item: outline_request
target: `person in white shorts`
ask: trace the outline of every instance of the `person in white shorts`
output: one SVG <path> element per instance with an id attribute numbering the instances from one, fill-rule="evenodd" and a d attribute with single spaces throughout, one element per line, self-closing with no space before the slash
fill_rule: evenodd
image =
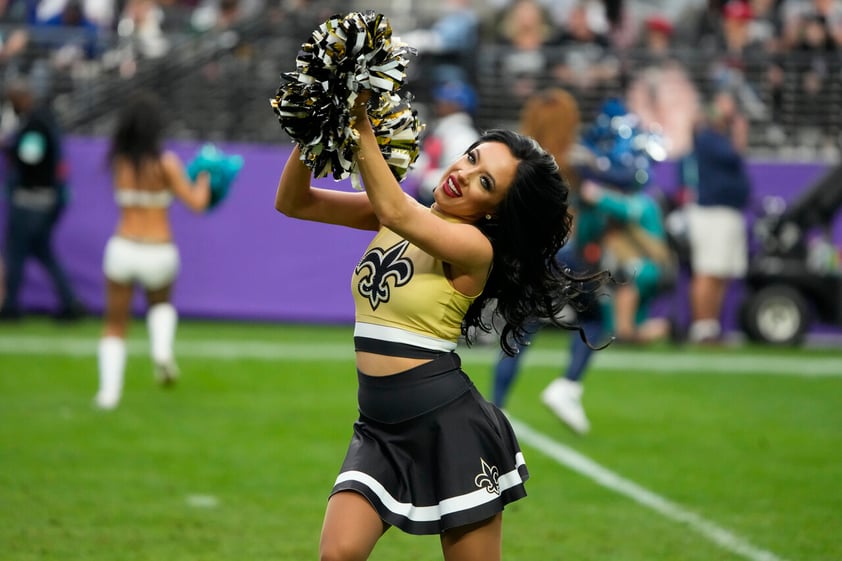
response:
<path id="1" fill-rule="evenodd" d="M 724 90 L 716 93 L 706 120 L 694 131 L 693 152 L 681 162 L 682 182 L 695 191 L 695 203 L 688 207 L 688 229 L 692 275 L 690 294 L 692 317 L 688 338 L 690 342 L 714 342 L 722 337 L 720 318 L 726 291 L 731 280 L 745 277 L 748 264 L 748 250 L 746 221 L 743 213 L 749 202 L 751 186 L 743 155 L 747 140 L 747 121 L 740 113 L 731 90 Z"/>
<path id="2" fill-rule="evenodd" d="M 107 158 L 113 176 L 115 200 L 121 211 L 115 234 L 108 241 L 104 253 L 103 268 L 107 283 L 104 326 L 98 349 L 99 387 L 94 404 L 103 409 L 115 409 L 121 400 L 126 359 L 126 335 L 129 326 L 134 288 L 138 284 L 145 292 L 148 308 L 146 319 L 150 339 L 151 355 L 158 380 L 165 385 L 173 383 L 179 373 L 172 353 L 177 322 L 177 312 L 170 301 L 172 287 L 179 269 L 179 254 L 173 240 L 167 210 L 175 196 L 194 212 L 201 212 L 207 208 L 210 200 L 210 175 L 201 171 L 194 182 L 189 179 L 182 161 L 177 155 L 161 148 L 164 120 L 159 101 L 154 95 L 142 91 L 125 105 L 117 121 Z"/>

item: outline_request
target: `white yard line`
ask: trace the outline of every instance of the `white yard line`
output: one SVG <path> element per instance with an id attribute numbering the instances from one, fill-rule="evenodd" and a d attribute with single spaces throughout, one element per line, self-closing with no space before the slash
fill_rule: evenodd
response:
<path id="1" fill-rule="evenodd" d="M 782 557 L 757 547 L 738 535 L 627 479 L 615 473 L 575 450 L 533 429 L 523 422 L 510 418 L 512 424 L 520 442 L 531 446 L 557 462 L 607 488 L 653 510 L 671 520 L 682 524 L 722 548 L 751 561 L 785 561 Z"/>
<path id="2" fill-rule="evenodd" d="M 708 351 L 683 349 L 670 353 L 610 348 L 595 353 L 593 366 L 606 370 L 668 374 L 688 373 L 772 375 L 802 377 L 842 377 L 842 357 L 819 356 L 806 349 L 796 355 L 781 356 L 760 351 L 721 354 Z M 176 352 L 179 356 L 228 360 L 353 360 L 352 341 L 347 344 L 334 344 L 223 340 L 177 340 Z M 27 336 L 0 336 L 0 354 L 90 356 L 95 355 L 97 343 L 95 338 Z M 562 367 L 568 361 L 566 349 L 531 348 L 523 358 L 525 365 Z M 458 351 L 465 362 L 489 365 L 496 359 L 497 350 L 487 347 L 477 347 L 470 349 L 462 348 Z M 129 339 L 128 349 L 131 354 L 148 354 L 148 343 L 142 339 Z"/>

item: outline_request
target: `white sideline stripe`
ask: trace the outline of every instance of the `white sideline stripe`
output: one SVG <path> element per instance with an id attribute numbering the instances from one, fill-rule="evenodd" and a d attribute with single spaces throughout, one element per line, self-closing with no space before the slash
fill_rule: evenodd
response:
<path id="1" fill-rule="evenodd" d="M 726 550 L 752 561 L 786 561 L 774 553 L 759 548 L 724 528 L 670 501 L 611 471 L 580 453 L 536 431 L 526 424 L 510 417 L 510 421 L 520 441 L 529 445 L 561 464 L 607 488 L 627 497 L 661 514 L 672 521 L 681 523 Z"/>
<path id="2" fill-rule="evenodd" d="M 815 357 L 807 349 L 797 356 L 778 356 L 759 353 L 745 354 L 713 354 L 709 352 L 680 350 L 674 353 L 656 353 L 639 350 L 629 351 L 609 348 L 596 353 L 593 365 L 606 370 L 668 374 L 684 373 L 777 375 L 799 377 L 842 377 L 842 357 Z M 226 340 L 176 341 L 176 353 L 181 356 L 227 360 L 324 360 L 341 361 L 353 359 L 353 347 L 350 338 L 347 345 L 332 344 Z M 0 354 L 35 355 L 90 356 L 96 354 L 96 338 L 27 336 L 0 336 Z M 559 366 L 566 364 L 568 353 L 564 350 L 534 348 L 523 359 L 526 366 Z M 492 364 L 497 358 L 497 351 L 488 347 L 468 349 L 460 347 L 457 351 L 466 363 Z M 130 338 L 126 348 L 131 355 L 148 355 L 148 341 Z"/>

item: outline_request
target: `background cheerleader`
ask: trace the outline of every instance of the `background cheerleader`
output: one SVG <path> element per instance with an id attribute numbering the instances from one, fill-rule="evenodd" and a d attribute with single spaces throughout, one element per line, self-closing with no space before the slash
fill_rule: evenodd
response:
<path id="1" fill-rule="evenodd" d="M 126 359 L 126 336 L 130 320 L 134 286 L 138 285 L 144 290 L 148 306 L 146 317 L 150 341 L 150 350 L 157 380 L 163 384 L 173 384 L 178 374 L 173 349 L 178 314 L 171 302 L 171 291 L 180 266 L 179 252 L 174 242 L 167 210 L 175 197 L 196 213 L 206 210 L 211 201 L 211 174 L 207 171 L 197 172 L 195 181 L 191 181 L 179 156 L 172 152 L 163 150 L 161 145 L 165 121 L 159 99 L 149 92 L 141 92 L 128 101 L 120 113 L 112 136 L 108 159 L 113 179 L 115 200 L 120 209 L 120 216 L 115 233 L 106 244 L 103 266 L 107 284 L 104 326 L 98 349 L 99 387 L 94 404 L 103 409 L 114 409 L 119 403 L 122 392 Z"/>

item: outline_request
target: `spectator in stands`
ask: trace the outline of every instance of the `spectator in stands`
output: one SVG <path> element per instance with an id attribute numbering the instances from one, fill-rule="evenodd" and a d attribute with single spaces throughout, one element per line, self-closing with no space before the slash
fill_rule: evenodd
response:
<path id="1" fill-rule="evenodd" d="M 815 2 L 812 7 L 802 5 L 787 16 L 785 31 L 785 42 L 788 51 L 784 56 L 786 65 L 794 74 L 797 85 L 793 94 L 805 110 L 799 115 L 798 125 L 802 133 L 800 143 L 810 146 L 814 149 L 835 148 L 834 157 L 838 155 L 838 135 L 842 130 L 842 118 L 837 111 L 828 111 L 827 107 L 832 106 L 840 78 L 840 68 L 842 64 L 842 6 L 832 7 L 823 2 Z"/>
<path id="2" fill-rule="evenodd" d="M 682 63 L 676 55 L 677 49 L 673 40 L 674 27 L 670 21 L 661 16 L 652 16 L 644 22 L 644 32 L 640 60 L 629 69 L 629 85 L 627 93 L 627 104 L 630 111 L 639 117 L 642 129 L 662 132 L 664 139 L 665 157 L 669 158 L 687 152 L 692 142 L 692 130 L 699 107 L 696 88 Z"/>
<path id="3" fill-rule="evenodd" d="M 706 0 L 703 7 L 700 11 L 692 29 L 690 31 L 691 37 L 689 44 L 696 47 L 698 51 L 706 55 L 715 54 L 720 50 L 722 39 L 722 17 L 723 5 L 730 0 Z"/>
<path id="4" fill-rule="evenodd" d="M 39 32 L 37 27 L 34 33 L 38 34 L 39 40 L 44 43 L 49 43 L 53 49 L 53 65 L 62 69 L 71 68 L 77 61 L 94 59 L 100 55 L 99 34 L 101 29 L 86 16 L 81 0 L 68 0 L 59 12 L 42 20 L 39 26 L 55 29 L 55 33 L 44 34 Z"/>
<path id="5" fill-rule="evenodd" d="M 28 258 L 33 257 L 39 261 L 49 275 L 58 296 L 60 308 L 56 316 L 61 319 L 79 319 L 84 313 L 84 308 L 75 295 L 66 273 L 53 248 L 53 236 L 67 203 L 68 194 L 66 162 L 64 158 L 62 133 L 49 106 L 38 101 L 29 81 L 25 79 L 16 79 L 7 84 L 5 93 L 19 119 L 18 124 L 4 144 L 7 160 L 5 183 L 8 191 L 8 213 L 5 257 L 7 261 L 5 299 L 0 315 L 7 319 L 16 319 L 22 316 L 19 298 L 24 278 L 24 267 Z"/>
<path id="6" fill-rule="evenodd" d="M 11 29 L 8 33 L 4 32 L 0 32 L 0 65 L 5 65 L 12 59 L 24 52 L 29 42 L 29 34 L 25 28 Z"/>
<path id="7" fill-rule="evenodd" d="M 642 53 L 642 64 L 646 66 L 655 65 L 665 62 L 673 57 L 673 52 L 672 37 L 673 39 L 674 28 L 671 22 L 663 16 L 657 15 L 649 17 L 645 20 L 644 25 L 645 31 L 643 36 Z"/>
<path id="8" fill-rule="evenodd" d="M 160 5 L 154 0 L 128 0 L 124 6 L 117 27 L 118 34 L 121 42 L 130 52 L 128 57 L 134 61 L 145 59 L 155 59 L 163 57 L 168 53 L 170 46 L 169 41 L 163 29 L 165 13 Z"/>
<path id="9" fill-rule="evenodd" d="M 432 67 L 432 74 L 426 77 L 436 83 L 451 80 L 461 80 L 473 85 L 475 76 L 477 52 L 479 37 L 479 18 L 472 6 L 471 0 L 444 0 L 442 9 L 442 13 L 429 28 L 416 29 L 402 35 L 402 39 L 418 49 L 425 67 Z"/>
<path id="10" fill-rule="evenodd" d="M 554 88 L 540 92 L 528 100 L 520 114 L 521 131 L 531 136 L 556 158 L 563 175 L 569 179 L 574 194 L 578 180 L 573 164 L 576 159 L 580 120 L 578 104 L 570 93 L 561 89 Z M 590 430 L 590 424 L 581 403 L 582 383 L 593 349 L 577 335 L 571 339 L 570 359 L 561 376 L 553 381 L 542 393 L 543 402 L 567 425 L 576 433 L 585 434 Z M 518 345 L 518 353 L 513 356 L 500 354 L 493 373 L 492 401 L 499 407 L 505 407 L 528 346 L 546 321 L 536 318 L 530 324 L 523 344 Z M 582 327 L 590 345 L 598 344 L 602 333 L 599 305 L 595 300 L 577 314 L 577 321 Z M 575 243 L 572 239 L 556 256 L 557 261 L 577 272 L 583 272 L 585 268 Z M 575 231 L 576 220 L 574 211 L 573 231 Z"/>
<path id="11" fill-rule="evenodd" d="M 842 46 L 842 4 L 834 0 L 787 0 L 783 6 L 783 41 L 789 49 L 801 41 L 805 30 L 805 24 L 812 19 L 823 20 L 826 32 L 830 39 L 837 47 Z"/>
<path id="12" fill-rule="evenodd" d="M 719 90 L 709 105 L 708 113 L 701 119 L 695 132 L 692 152 L 680 163 L 681 183 L 694 193 L 694 202 L 688 209 L 688 230 L 692 276 L 690 294 L 692 321 L 688 335 L 690 342 L 714 342 L 719 340 L 722 334 L 720 319 L 726 290 L 731 279 L 743 277 L 747 269 L 748 254 L 746 225 L 743 213 L 749 202 L 751 187 L 743 155 L 748 141 L 748 121 L 739 109 L 734 93 L 729 90 Z"/>
<path id="13" fill-rule="evenodd" d="M 509 96 L 512 102 L 519 105 L 546 86 L 552 70 L 556 66 L 558 53 L 554 48 L 558 46 L 558 34 L 545 7 L 536 0 L 516 0 L 501 14 L 497 42 L 501 46 L 495 65 L 496 75 L 504 89 L 503 96 Z"/>
<path id="14" fill-rule="evenodd" d="M 750 43 L 762 45 L 763 50 L 771 55 L 780 53 L 783 31 L 782 8 L 784 0 L 752 0 L 750 4 L 752 9 L 753 17 L 749 24 L 748 34 Z"/>
<path id="15" fill-rule="evenodd" d="M 784 105 L 784 90 L 786 83 L 785 58 L 784 59 L 785 47 L 783 25 L 783 10 L 784 2 L 780 0 L 754 0 L 751 4 L 754 17 L 750 22 L 748 32 L 750 42 L 761 46 L 769 62 L 765 77 L 766 83 L 760 85 L 759 91 L 767 90 L 766 96 L 761 95 L 769 110 L 766 126 L 766 138 L 771 146 L 783 146 L 787 141 L 786 134 L 783 127 L 785 110 Z"/>
<path id="16" fill-rule="evenodd" d="M 471 145 L 480 135 L 474 124 L 473 117 L 477 101 L 474 89 L 467 82 L 451 81 L 437 86 L 433 92 L 435 119 L 425 135 L 420 156 L 414 167 L 419 183 L 417 197 L 419 201 L 428 206 L 434 201 L 433 191 L 439 183 L 444 169 L 462 156 L 466 147 Z"/>
<path id="17" fill-rule="evenodd" d="M 204 0 L 194 11 L 191 18 L 191 25 L 194 30 L 201 32 L 221 32 L 233 30 L 242 23 L 260 15 L 265 5 L 264 0 Z"/>
<path id="18" fill-rule="evenodd" d="M 716 57 L 710 69 L 710 79 L 717 88 L 729 88 L 739 99 L 746 112 L 754 119 L 766 119 L 770 116 L 768 108 L 759 94 L 766 79 L 772 56 L 765 49 L 765 45 L 751 36 L 750 26 L 754 18 L 752 7 L 747 0 L 729 0 L 722 6 L 722 31 Z"/>
<path id="19" fill-rule="evenodd" d="M 579 0 L 572 9 L 565 24 L 562 28 L 558 43 L 562 57 L 553 68 L 553 74 L 560 85 L 578 95 L 603 85 L 614 85 L 614 81 L 620 77 L 620 68 L 619 59 L 613 51 L 612 44 L 609 34 L 610 28 L 602 4 L 597 5 L 602 11 L 594 11 L 593 4 L 585 0 Z"/>
<path id="20" fill-rule="evenodd" d="M 33 18 L 29 22 L 33 24 L 38 24 L 64 17 L 73 20 L 83 20 L 101 29 L 112 30 L 114 23 L 116 4 L 115 0 L 41 0 L 37 2 L 27 2 L 35 5 L 34 11 L 30 12 Z"/>
<path id="21" fill-rule="evenodd" d="M 131 317 L 134 286 L 139 285 L 144 289 L 148 307 L 146 317 L 151 346 L 150 351 L 157 379 L 161 384 L 170 385 L 176 380 L 178 369 L 174 358 L 173 347 L 177 323 L 177 311 L 171 303 L 171 292 L 179 267 L 179 252 L 173 241 L 167 210 L 174 196 L 196 213 L 206 209 L 210 201 L 210 178 L 206 172 L 200 173 L 194 183 L 190 181 L 180 158 L 172 152 L 162 150 L 161 143 L 166 123 L 159 100 L 150 93 L 140 92 L 124 104 L 114 129 L 107 158 L 113 175 L 115 201 L 122 211 L 114 234 L 109 240 L 104 250 L 103 268 L 106 279 L 106 300 L 103 330 L 98 349 L 99 387 L 94 404 L 101 409 L 115 409 L 121 399 L 126 358 L 126 337 Z"/>

